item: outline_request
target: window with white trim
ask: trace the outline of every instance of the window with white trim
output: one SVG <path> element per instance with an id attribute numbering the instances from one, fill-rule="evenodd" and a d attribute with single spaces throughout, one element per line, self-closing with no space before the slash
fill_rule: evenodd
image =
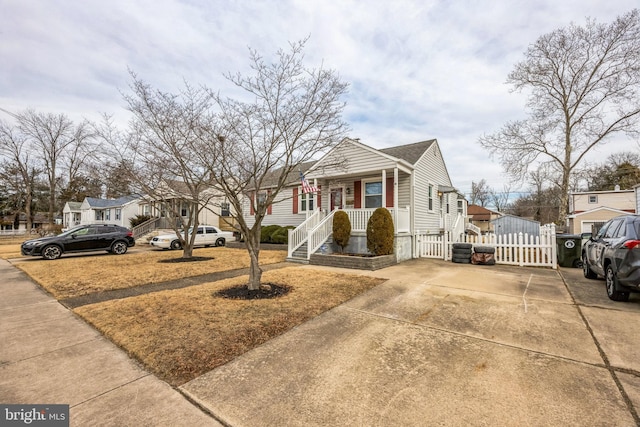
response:
<path id="1" fill-rule="evenodd" d="M 434 186 L 431 184 L 429 184 L 428 187 L 428 209 L 429 211 L 433 211 L 434 209 Z"/>
<path id="2" fill-rule="evenodd" d="M 457 201 L 457 210 L 458 214 L 463 215 L 464 213 L 464 204 L 463 200 L 459 199 Z"/>
<path id="3" fill-rule="evenodd" d="M 301 186 L 299 189 L 298 205 L 299 209 L 298 212 L 305 212 L 309 211 L 310 212 L 314 210 L 315 203 L 314 198 L 315 200 L 314 193 L 303 193 Z"/>
<path id="4" fill-rule="evenodd" d="M 364 208 L 375 208 L 382 207 L 382 181 L 373 181 L 369 182 L 363 181 L 364 187 Z"/>
<path id="5" fill-rule="evenodd" d="M 116 208 L 115 211 L 115 220 L 121 220 L 121 210 L 120 208 Z"/>
<path id="6" fill-rule="evenodd" d="M 598 202 L 598 198 L 597 195 L 589 195 L 588 202 L 588 203 L 593 204 Z"/>

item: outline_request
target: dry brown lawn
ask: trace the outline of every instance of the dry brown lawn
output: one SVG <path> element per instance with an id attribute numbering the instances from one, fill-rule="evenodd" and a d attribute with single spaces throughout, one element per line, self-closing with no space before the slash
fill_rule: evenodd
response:
<path id="1" fill-rule="evenodd" d="M 180 385 L 222 364 L 284 332 L 332 308 L 377 285 L 384 280 L 365 276 L 348 275 L 294 267 L 264 272 L 262 281 L 293 288 L 288 294 L 275 299 L 247 300 L 231 300 L 214 295 L 219 290 L 247 283 L 247 276 L 239 277 L 180 289 L 157 292 L 144 295 L 89 305 L 73 310 L 141 362 L 151 371 L 173 385 Z"/>
<path id="2" fill-rule="evenodd" d="M 21 257 L 20 244 L 10 243 L 12 244 L 6 244 L 0 243 L 0 258 L 4 259 L 8 259 Z"/>
<path id="3" fill-rule="evenodd" d="M 58 299 L 62 299 L 110 290 L 127 288 L 135 286 L 162 282 L 217 272 L 248 267 L 250 262 L 247 250 L 218 247 L 195 249 L 194 255 L 200 257 L 213 257 L 211 260 L 183 263 L 164 263 L 159 261 L 182 257 L 182 251 L 163 251 L 153 250 L 117 256 L 105 253 L 97 255 L 65 257 L 52 261 L 33 259 L 16 265 Z M 284 261 L 287 255 L 286 251 L 266 251 L 260 251 L 260 264 L 265 265 Z"/>

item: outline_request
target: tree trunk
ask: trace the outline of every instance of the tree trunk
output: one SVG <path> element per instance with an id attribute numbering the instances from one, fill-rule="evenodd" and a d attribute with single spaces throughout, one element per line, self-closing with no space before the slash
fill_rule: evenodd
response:
<path id="1" fill-rule="evenodd" d="M 248 291 L 257 291 L 261 283 L 262 270 L 259 264 L 260 238 L 261 227 L 253 227 L 247 237 L 247 246 L 250 257 L 250 272 L 248 286 Z"/>

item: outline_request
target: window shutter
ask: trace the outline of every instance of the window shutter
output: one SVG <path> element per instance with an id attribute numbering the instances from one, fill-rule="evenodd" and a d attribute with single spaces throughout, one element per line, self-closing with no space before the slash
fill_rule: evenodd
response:
<path id="1" fill-rule="evenodd" d="M 293 214 L 297 214 L 298 212 L 298 188 L 296 187 L 294 188 L 293 189 Z"/>
<path id="2" fill-rule="evenodd" d="M 395 178 L 391 177 L 386 179 L 386 207 L 394 207 L 394 179 Z"/>
<path id="3" fill-rule="evenodd" d="M 317 208 L 321 208 L 322 204 L 321 189 L 321 185 L 318 185 L 317 200 Z"/>
<path id="4" fill-rule="evenodd" d="M 361 181 L 355 181 L 354 184 L 354 208 L 359 209 L 361 208 Z"/>

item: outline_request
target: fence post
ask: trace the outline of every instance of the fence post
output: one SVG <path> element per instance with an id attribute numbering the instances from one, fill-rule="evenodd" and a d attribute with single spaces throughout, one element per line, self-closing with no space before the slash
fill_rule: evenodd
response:
<path id="1" fill-rule="evenodd" d="M 523 234 L 521 231 L 518 235 L 518 240 L 517 238 L 518 244 L 518 250 L 519 266 L 523 266 L 524 264 L 523 255 L 524 257 L 523 242 Z"/>
<path id="2" fill-rule="evenodd" d="M 548 232 L 550 236 L 551 249 L 552 259 L 552 267 L 553 269 L 557 269 L 557 252 L 556 239 L 555 224 L 552 223 L 549 228 Z"/>

